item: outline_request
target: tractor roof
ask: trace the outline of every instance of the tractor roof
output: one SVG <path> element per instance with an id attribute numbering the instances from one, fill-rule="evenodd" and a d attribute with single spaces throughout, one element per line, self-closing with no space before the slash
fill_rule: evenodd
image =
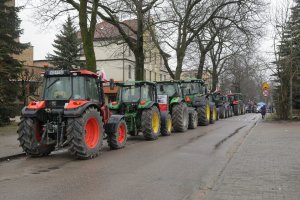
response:
<path id="1" fill-rule="evenodd" d="M 59 70 L 48 70 L 44 72 L 44 76 L 46 77 L 57 76 L 69 76 L 73 75 L 75 76 L 79 75 L 92 76 L 96 78 L 99 76 L 95 73 L 87 70 L 76 70 L 72 71 L 68 70 L 63 70 L 57 69 Z"/>
<path id="2" fill-rule="evenodd" d="M 155 83 L 160 84 L 166 84 L 179 83 L 179 84 L 183 81 L 179 80 L 169 80 L 167 81 L 158 81 Z"/>
<path id="3" fill-rule="evenodd" d="M 240 95 L 244 95 L 241 93 L 231 93 L 226 95 L 229 95 L 227 96 Z"/>
<path id="4" fill-rule="evenodd" d="M 204 84 L 205 82 L 201 79 L 189 79 L 187 80 L 182 80 L 183 83 L 199 83 Z"/>
<path id="5" fill-rule="evenodd" d="M 146 85 L 144 84 L 149 85 L 156 85 L 156 83 L 148 81 L 129 81 L 127 82 L 117 82 L 116 85 L 121 86 L 135 86 Z"/>

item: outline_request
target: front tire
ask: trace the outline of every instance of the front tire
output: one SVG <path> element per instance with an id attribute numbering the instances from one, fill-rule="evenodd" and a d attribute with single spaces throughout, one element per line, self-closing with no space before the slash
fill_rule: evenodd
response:
<path id="1" fill-rule="evenodd" d="M 127 140 L 127 133 L 128 131 L 126 123 L 124 120 L 120 120 L 117 125 L 117 131 L 113 133 L 109 133 L 108 136 L 107 141 L 110 148 L 111 149 L 113 150 L 123 148 L 125 147 Z"/>
<path id="2" fill-rule="evenodd" d="M 196 129 L 198 125 L 198 113 L 196 111 L 192 111 L 194 112 L 189 113 L 189 124 L 188 128 L 191 129 Z"/>
<path id="3" fill-rule="evenodd" d="M 207 102 L 205 106 L 201 106 L 197 108 L 198 118 L 198 125 L 203 126 L 207 126 L 209 124 L 210 118 L 210 107 L 208 103 Z"/>
<path id="4" fill-rule="evenodd" d="M 93 158 L 99 155 L 101 149 L 103 144 L 103 134 L 104 132 L 102 118 L 99 111 L 94 108 L 88 108 L 82 115 L 81 117 L 70 119 L 68 121 L 67 130 L 67 134 L 70 139 L 70 144 L 69 149 L 70 153 L 80 159 L 86 159 Z"/>
<path id="5" fill-rule="evenodd" d="M 188 122 L 189 118 L 188 113 L 188 108 L 186 104 L 182 102 L 179 104 L 177 104 L 173 106 L 172 111 L 172 120 L 174 131 L 179 132 L 184 132 L 187 130 L 188 126 Z"/>
<path id="6" fill-rule="evenodd" d="M 217 119 L 217 110 L 215 106 L 213 106 L 211 113 L 210 124 L 214 124 Z"/>
<path id="7" fill-rule="evenodd" d="M 163 123 L 162 121 L 161 130 L 161 135 L 164 136 L 170 136 L 172 133 L 172 119 L 170 114 L 167 114 L 167 117 Z"/>
<path id="8" fill-rule="evenodd" d="M 147 109 L 142 112 L 142 116 L 141 121 L 142 119 L 141 127 L 142 125 L 142 131 L 144 136 L 146 140 L 157 140 L 160 132 L 160 123 L 161 125 L 160 118 L 160 114 L 158 109 L 155 105 L 153 108 Z"/>
<path id="9" fill-rule="evenodd" d="M 18 133 L 18 139 L 20 143 L 20 145 L 26 154 L 31 156 L 34 157 L 40 157 L 49 155 L 54 149 L 56 147 L 53 145 L 48 145 L 42 144 L 40 143 L 42 138 L 42 122 L 35 118 L 23 118 L 22 116 L 20 124 L 19 125 L 17 133 Z"/>

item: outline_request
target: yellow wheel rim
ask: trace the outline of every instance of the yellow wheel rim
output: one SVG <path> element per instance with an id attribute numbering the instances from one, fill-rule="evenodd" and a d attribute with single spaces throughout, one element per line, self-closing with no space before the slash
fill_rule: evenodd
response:
<path id="1" fill-rule="evenodd" d="M 155 134 L 157 134 L 159 129 L 159 117 L 157 112 L 154 112 L 152 116 L 152 129 Z"/>
<path id="2" fill-rule="evenodd" d="M 206 118 L 209 122 L 210 118 L 210 109 L 209 105 L 206 105 Z"/>
<path id="3" fill-rule="evenodd" d="M 167 123 L 167 128 L 168 132 L 171 132 L 172 126 L 172 121 L 170 117 L 169 116 Z"/>
<path id="4" fill-rule="evenodd" d="M 213 120 L 216 120 L 216 114 L 217 116 L 216 108 L 214 108 L 213 111 Z"/>

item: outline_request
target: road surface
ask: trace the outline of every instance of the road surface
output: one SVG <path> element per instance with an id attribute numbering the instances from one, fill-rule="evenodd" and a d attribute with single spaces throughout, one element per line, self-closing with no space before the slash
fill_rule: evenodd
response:
<path id="1" fill-rule="evenodd" d="M 78 200 L 162 200 L 205 199 L 207 193 L 217 182 L 224 170 L 253 128 L 260 119 L 260 114 L 248 114 L 217 121 L 215 124 L 181 133 L 176 133 L 169 137 L 161 137 L 155 141 L 146 141 L 141 137 L 130 137 L 126 148 L 112 151 L 107 148 L 106 141 L 102 154 L 95 159 L 83 161 L 74 159 L 67 151 L 60 151 L 43 158 L 30 158 L 24 157 L 6 162 L 0 162 L 0 200 L 7 200 L 63 200 L 67 199 Z"/>

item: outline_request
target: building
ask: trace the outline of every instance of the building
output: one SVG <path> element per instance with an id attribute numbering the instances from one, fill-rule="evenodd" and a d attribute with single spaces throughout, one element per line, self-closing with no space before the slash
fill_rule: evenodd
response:
<path id="1" fill-rule="evenodd" d="M 116 27 L 112 25 L 105 21 L 104 21 L 96 25 L 96 29 L 94 37 L 94 49 L 96 57 L 97 63 L 97 70 L 104 71 L 105 75 L 107 79 L 113 78 L 114 80 L 123 81 L 135 80 L 135 58 L 133 53 L 128 46 L 124 41 Z M 145 66 L 145 70 L 144 72 L 145 80 L 152 81 L 167 80 L 171 79 L 163 63 L 163 60 L 153 42 L 148 31 L 144 33 Z M 133 29 L 136 29 L 137 23 L 137 19 L 135 19 L 122 21 Z M 128 32 L 128 33 L 134 40 L 135 36 L 130 29 L 124 26 L 124 30 Z M 83 50 L 82 52 L 81 60 L 85 60 Z"/>

